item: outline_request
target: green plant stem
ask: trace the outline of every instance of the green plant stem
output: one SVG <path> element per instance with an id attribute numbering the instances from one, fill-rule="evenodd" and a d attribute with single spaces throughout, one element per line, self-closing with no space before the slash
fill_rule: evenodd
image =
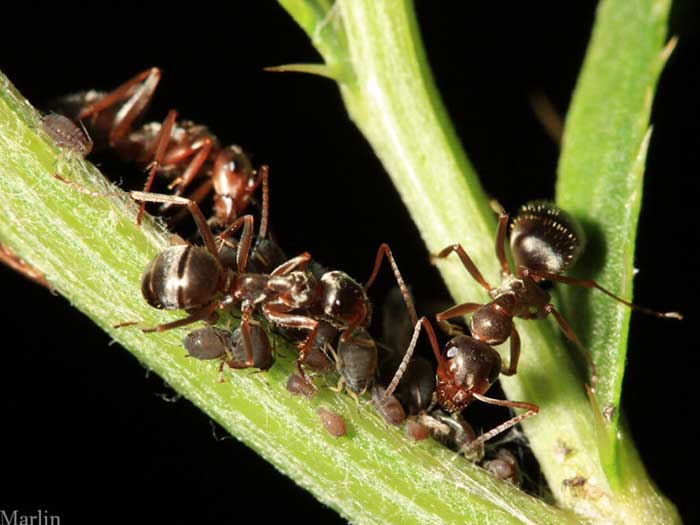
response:
<path id="1" fill-rule="evenodd" d="M 181 317 L 183 312 L 160 312 L 147 306 L 141 297 L 140 276 L 148 261 L 168 244 L 168 231 L 147 219 L 141 229 L 134 224 L 137 205 L 126 196 L 108 197 L 86 195 L 52 177 L 56 172 L 94 192 L 116 192 L 93 166 L 69 152 L 60 152 L 42 130 L 39 116 L 0 72 L 0 241 L 13 248 L 22 258 L 43 272 L 54 287 L 142 362 L 228 430 L 325 503 L 356 523 L 436 523 L 495 522 L 507 524 L 562 524 L 579 522 L 571 513 L 550 506 L 500 481 L 430 440 L 419 443 L 410 442 L 399 428 L 388 427 L 365 401 L 358 404 L 349 397 L 323 389 L 313 401 L 294 397 L 285 390 L 286 379 L 294 369 L 294 350 L 288 348 L 269 373 L 228 372 L 225 383 L 217 382 L 217 365 L 186 358 L 182 343 L 186 329 L 154 334 L 144 334 L 136 328 L 113 329 L 112 324 L 135 319 L 150 325 Z M 321 405 L 337 412 L 346 420 L 349 436 L 336 439 L 325 431 L 316 412 Z"/>
<path id="2" fill-rule="evenodd" d="M 494 254 L 495 219 L 476 176 L 460 146 L 435 87 L 422 46 L 412 2 L 405 0 L 339 0 L 331 11 L 316 10 L 317 19 L 309 15 L 308 2 L 297 0 L 280 0 L 282 4 L 307 32 L 328 65 L 333 70 L 349 115 L 368 140 L 389 174 L 418 227 L 430 252 L 435 253 L 449 244 L 461 242 L 489 281 L 498 282 L 499 269 Z M 517 322 L 523 349 L 518 375 L 501 380 L 509 398 L 538 403 L 541 414 L 526 421 L 523 426 L 558 503 L 592 520 L 603 522 L 636 523 L 664 523 L 677 521 L 675 510 L 657 491 L 647 476 L 629 439 L 623 439 L 626 452 L 620 459 L 631 476 L 629 485 L 611 487 L 603 470 L 593 414 L 584 390 L 583 382 L 559 333 L 549 322 Z M 455 300 L 460 302 L 488 300 L 484 290 L 477 285 L 456 258 L 439 263 L 439 269 Z M 325 45 L 324 36 L 334 34 L 334 42 L 346 41 L 346 49 Z M 586 479 L 584 487 L 572 487 L 576 479 Z"/>

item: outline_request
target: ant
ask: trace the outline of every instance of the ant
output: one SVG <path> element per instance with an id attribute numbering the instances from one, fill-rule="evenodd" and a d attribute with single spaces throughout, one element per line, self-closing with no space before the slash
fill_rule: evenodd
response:
<path id="1" fill-rule="evenodd" d="M 550 302 L 550 295 L 538 285 L 543 281 L 552 281 L 598 289 L 607 295 L 633 309 L 659 317 L 682 319 L 681 315 L 675 312 L 659 312 L 636 305 L 616 295 L 600 285 L 596 281 L 569 277 L 562 274 L 579 258 L 583 244 L 583 232 L 570 215 L 550 202 L 540 200 L 526 203 L 520 208 L 511 224 L 510 245 L 516 265 L 516 273 L 512 271 L 505 254 L 505 239 L 509 216 L 501 210 L 496 238 L 496 254 L 501 266 L 502 284 L 496 289 L 488 283 L 460 244 L 447 246 L 435 258 L 444 258 L 455 252 L 472 277 L 489 293 L 492 301 L 486 304 L 466 303 L 455 306 L 437 314 L 436 319 L 450 334 L 454 333 L 454 327 L 446 320 L 471 314 L 470 329 L 474 338 L 489 345 L 499 345 L 511 337 L 510 362 L 503 375 L 512 375 L 516 373 L 520 349 L 520 339 L 513 322 L 514 316 L 526 319 L 542 319 L 551 313 L 567 338 L 575 344 L 588 363 L 591 370 L 591 382 L 594 387 L 597 382 L 596 367 L 590 355 L 569 324 Z"/>
<path id="2" fill-rule="evenodd" d="M 455 251 L 473 278 L 488 291 L 493 301 L 486 304 L 466 303 L 450 308 L 436 315 L 437 320 L 452 336 L 459 331 L 446 320 L 473 313 L 470 323 L 472 336 L 458 335 L 449 341 L 441 353 L 432 326 L 425 316 L 416 323 L 412 338 L 403 360 L 387 390 L 387 395 L 392 394 L 401 379 L 414 350 L 421 328 L 425 328 L 438 363 L 437 374 L 437 402 L 448 412 L 459 412 L 476 399 L 490 404 L 527 410 L 479 437 L 469 446 L 476 446 L 520 422 L 538 413 L 539 407 L 532 403 L 492 399 L 484 395 L 500 374 L 511 375 L 516 373 L 520 350 L 520 339 L 512 318 L 540 319 L 552 314 L 564 333 L 585 355 L 591 368 L 593 385 L 597 380 L 595 364 L 567 322 L 553 307 L 548 293 L 538 286 L 544 279 L 595 288 L 630 307 L 655 316 L 681 319 L 680 314 L 674 312 L 662 313 L 635 305 L 617 296 L 594 281 L 571 278 L 561 274 L 576 260 L 581 250 L 582 238 L 579 228 L 570 216 L 553 204 L 545 201 L 533 201 L 522 206 L 513 222 L 510 239 L 511 248 L 517 265 L 517 276 L 513 274 L 505 254 L 505 241 L 509 215 L 500 213 L 496 239 L 496 253 L 502 268 L 503 281 L 498 288 L 492 287 L 484 278 L 461 245 L 457 244 L 446 247 L 435 257 L 443 258 Z M 510 337 L 510 365 L 504 369 L 500 355 L 492 346 L 505 342 Z"/>
<path id="3" fill-rule="evenodd" d="M 110 147 L 122 158 L 148 168 L 149 174 L 143 191 L 149 193 L 157 173 L 172 178 L 170 189 L 175 188 L 174 195 L 180 197 L 198 176 L 204 176 L 208 179 L 193 192 L 190 199 L 199 202 L 214 189 L 214 223 L 225 228 L 245 211 L 262 180 L 260 172 L 253 169 L 251 161 L 239 146 L 221 147 L 216 137 L 204 126 L 188 121 L 177 121 L 178 111 L 170 110 L 162 124 L 153 121 L 134 130 L 135 123 L 142 115 L 150 103 L 161 77 L 161 69 L 153 67 L 138 74 L 109 93 L 91 90 L 62 97 L 55 104 L 60 111 L 77 121 L 86 123 L 98 149 Z M 143 202 L 137 216 L 137 224 L 141 224 L 146 209 Z M 164 210 L 174 203 L 162 203 Z"/>
<path id="4" fill-rule="evenodd" d="M 297 366 L 300 376 L 305 377 L 302 365 L 314 345 L 321 321 L 326 321 L 341 331 L 340 343 L 349 344 L 356 331 L 369 325 L 372 309 L 366 291 L 375 280 L 384 258 L 388 259 L 400 287 L 405 290 L 405 284 L 388 245 L 382 244 L 378 250 L 370 278 L 364 288 L 343 271 L 326 271 L 319 279 L 308 269 L 312 256 L 305 252 L 281 264 L 268 273 L 246 272 L 251 250 L 254 218 L 250 215 L 239 217 L 215 238 L 196 201 L 178 196 L 132 191 L 131 198 L 139 201 L 186 206 L 193 217 L 204 243 L 204 247 L 192 245 L 171 246 L 156 256 L 147 267 L 142 278 L 142 295 L 151 306 L 162 309 L 183 309 L 189 312 L 187 317 L 171 322 L 143 329 L 144 333 L 162 331 L 184 326 L 200 320 L 210 321 L 219 309 L 234 305 L 241 308 L 241 331 L 246 358 L 243 365 L 254 366 L 251 320 L 258 308 L 269 323 L 285 328 L 305 330 L 308 334 L 301 346 Z M 242 228 L 237 252 L 235 269 L 222 265 L 216 240 L 222 241 Z M 412 319 L 418 319 L 412 302 L 406 291 L 406 300 Z"/>

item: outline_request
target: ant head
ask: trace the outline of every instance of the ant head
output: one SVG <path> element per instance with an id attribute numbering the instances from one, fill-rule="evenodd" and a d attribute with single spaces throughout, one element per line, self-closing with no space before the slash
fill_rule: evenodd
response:
<path id="1" fill-rule="evenodd" d="M 150 306 L 161 309 L 193 309 L 209 304 L 220 289 L 223 276 L 223 270 L 217 258 L 204 248 L 191 245 L 179 245 L 169 247 L 155 257 L 147 267 L 142 277 L 142 293 L 144 298 Z"/>
<path id="2" fill-rule="evenodd" d="M 472 316 L 470 323 L 470 328 L 471 332 L 475 338 L 489 345 L 497 345 L 505 342 L 512 333 L 513 325 L 513 319 L 510 308 L 512 301 L 512 295 L 507 295 L 498 298 L 492 302 L 481 306 Z"/>
<path id="3" fill-rule="evenodd" d="M 522 206 L 513 220 L 511 228 L 510 239 L 511 250 L 517 266 L 521 266 L 534 270 L 540 270 L 552 273 L 562 273 L 575 262 L 582 250 L 584 242 L 583 231 L 575 220 L 567 213 L 548 201 L 532 201 Z"/>
<path id="4" fill-rule="evenodd" d="M 368 326 L 371 316 L 371 305 L 363 287 L 344 272 L 338 271 L 332 271 L 324 274 L 321 279 L 323 294 L 323 312 L 331 323 L 340 328 L 352 326 Z"/>
<path id="5" fill-rule="evenodd" d="M 502 361 L 497 351 L 487 344 L 471 337 L 462 335 L 451 339 L 444 348 L 442 359 L 438 366 L 437 377 L 437 391 L 439 404 L 450 412 L 460 411 L 471 402 L 473 393 L 484 394 L 497 379 L 501 371 Z"/>

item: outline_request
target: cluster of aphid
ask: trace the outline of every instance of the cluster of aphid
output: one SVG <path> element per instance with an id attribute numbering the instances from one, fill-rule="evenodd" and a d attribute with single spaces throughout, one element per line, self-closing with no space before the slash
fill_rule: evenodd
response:
<path id="1" fill-rule="evenodd" d="M 155 308 L 187 311 L 187 317 L 143 330 L 163 331 L 204 321 L 210 324 L 186 334 L 184 347 L 192 358 L 220 361 L 220 368 L 268 370 L 274 363 L 273 349 L 263 324 L 299 346 L 296 372 L 289 379 L 288 390 L 311 398 L 317 390 L 309 374 L 340 373 L 340 385 L 356 397 L 368 391 L 379 413 L 388 423 L 398 425 L 408 419 L 407 433 L 416 440 L 430 436 L 475 460 L 482 460 L 484 442 L 540 411 L 533 403 L 487 398 L 486 393 L 499 376 L 516 374 L 521 343 L 513 318 L 540 319 L 552 314 L 564 333 L 582 352 L 591 368 L 591 386 L 598 379 L 593 361 L 567 322 L 554 308 L 540 282 L 547 280 L 596 288 L 627 305 L 661 317 L 680 317 L 674 313 L 659 313 L 636 307 L 595 283 L 562 275 L 575 261 L 582 248 L 582 235 L 572 218 L 549 202 L 538 201 L 524 205 L 511 223 L 510 242 L 515 268 L 508 263 L 505 247 L 509 219 L 505 213 L 500 213 L 495 250 L 502 269 L 502 283 L 496 287 L 487 282 L 461 245 L 451 245 L 435 256 L 442 259 L 455 252 L 470 275 L 487 290 L 492 300 L 488 304 L 467 303 L 454 306 L 436 315 L 436 321 L 452 337 L 441 351 L 435 331 L 427 317 L 419 317 L 388 244 L 380 245 L 370 277 L 364 287 L 342 271 L 330 271 L 313 261 L 308 251 L 290 259 L 268 234 L 269 194 L 267 165 L 256 170 L 239 146 L 222 147 L 207 127 L 178 119 L 173 109 L 163 122 L 134 127 L 150 102 L 161 76 L 156 68 L 141 73 L 110 93 L 82 92 L 60 99 L 57 109 L 62 115 L 47 115 L 44 128 L 62 145 L 85 155 L 95 148 L 112 150 L 123 159 L 148 168 L 148 178 L 143 192 L 130 192 L 133 198 L 142 203 L 137 220 L 140 224 L 146 203 L 159 203 L 174 225 L 180 218 L 175 207 L 186 207 L 194 218 L 203 246 L 189 243 L 171 246 L 156 256 L 143 273 L 142 290 L 145 300 Z M 396 301 L 384 307 L 385 343 L 379 346 L 368 331 L 373 312 L 367 294 L 385 258 L 390 264 L 408 315 L 397 313 Z M 526 410 L 478 437 L 460 414 L 473 401 Z M 518 463 L 504 448 L 483 465 L 499 477 L 515 482 L 519 479 Z M 240 310 L 241 324 L 233 331 L 213 326 L 219 310 L 232 307 Z M 437 363 L 437 369 L 425 358 L 413 355 L 421 329 L 425 329 Z M 323 408 L 319 413 L 324 424 L 333 435 L 345 434 L 343 419 Z M 259 187 L 263 191 L 258 234 L 249 210 Z M 172 194 L 149 193 L 156 175 L 167 177 Z M 469 337 L 447 320 L 471 314 Z M 507 367 L 494 347 L 510 339 L 510 358 Z M 198 203 L 213 192 L 212 215 L 207 220 Z M 378 346 L 394 347 L 396 355 L 380 361 Z M 87 135 L 76 124 L 85 124 Z"/>

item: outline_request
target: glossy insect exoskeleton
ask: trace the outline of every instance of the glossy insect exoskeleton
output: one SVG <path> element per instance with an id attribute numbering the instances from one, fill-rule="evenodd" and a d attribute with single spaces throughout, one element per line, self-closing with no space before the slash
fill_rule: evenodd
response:
<path id="1" fill-rule="evenodd" d="M 471 425 L 458 413 L 449 414 L 439 409 L 435 409 L 429 414 L 423 414 L 418 417 L 418 422 L 430 429 L 432 437 L 454 452 L 462 453 L 468 456 L 470 460 L 479 461 L 483 455 L 483 447 Z"/>
<path id="2" fill-rule="evenodd" d="M 496 477 L 519 487 L 521 480 L 520 467 L 519 463 L 513 454 L 504 447 L 498 450 L 495 458 L 488 460 L 483 463 L 483 467 Z"/>
<path id="3" fill-rule="evenodd" d="M 629 307 L 660 317 L 681 318 L 676 312 L 661 313 L 637 306 L 617 296 L 594 281 L 574 278 L 562 275 L 578 258 L 584 244 L 582 231 L 572 217 L 552 203 L 544 201 L 533 201 L 521 207 L 512 222 L 510 244 L 515 264 L 515 273 L 511 268 L 505 254 L 505 243 L 508 215 L 504 213 L 500 215 L 496 243 L 496 254 L 501 266 L 503 280 L 497 288 L 488 283 L 460 244 L 448 246 L 436 256 L 441 259 L 455 252 L 474 279 L 486 289 L 493 301 L 486 304 L 466 303 L 452 307 L 437 315 L 437 321 L 452 331 L 447 319 L 471 314 L 470 329 L 474 338 L 489 345 L 498 345 L 511 338 L 510 360 L 509 366 L 501 372 L 508 376 L 516 373 L 520 349 L 520 338 L 513 322 L 514 316 L 526 319 L 542 319 L 551 313 L 564 333 L 579 349 L 591 368 L 591 381 L 594 386 L 597 381 L 596 368 L 589 354 L 565 319 L 552 305 L 549 294 L 539 286 L 540 282 L 547 280 L 597 289 Z"/>
<path id="4" fill-rule="evenodd" d="M 387 256 L 398 281 L 405 286 L 387 245 L 380 245 L 370 279 L 365 288 L 342 271 L 327 271 L 318 279 L 308 268 L 311 258 L 310 254 L 304 253 L 285 262 L 267 274 L 247 272 L 247 266 L 253 234 L 253 217 L 249 215 L 238 218 L 223 232 L 215 238 L 196 202 L 181 197 L 140 192 L 131 192 L 132 198 L 145 202 L 156 202 L 187 206 L 194 218 L 206 247 L 192 246 L 173 246 L 158 254 L 147 268 L 142 278 L 142 291 L 147 302 L 156 308 L 189 310 L 189 316 L 183 319 L 143 330 L 148 331 L 162 331 L 210 318 L 220 308 L 232 305 L 239 306 L 242 313 L 241 330 L 248 363 L 252 360 L 251 320 L 256 312 L 262 314 L 268 323 L 285 328 L 305 330 L 309 335 L 302 344 L 297 362 L 300 374 L 304 375 L 302 364 L 315 344 L 320 322 L 327 322 L 341 332 L 339 345 L 348 345 L 351 334 L 369 324 L 371 316 L 371 306 L 365 291 L 376 277 L 382 261 Z M 236 270 L 222 266 L 217 243 L 243 228 L 237 251 Z M 351 383 L 361 389 L 363 379 L 352 376 Z M 352 361 L 348 374 L 353 375 Z M 408 303 L 411 311 L 415 313 L 412 303 Z"/>
<path id="5" fill-rule="evenodd" d="M 171 180 L 170 186 L 177 196 L 183 195 L 197 178 L 206 179 L 191 195 L 191 199 L 198 202 L 214 191 L 214 222 L 224 228 L 244 213 L 261 181 L 260 174 L 254 170 L 248 157 L 239 146 L 221 147 L 216 137 L 204 126 L 187 121 L 177 121 L 177 111 L 171 110 L 162 124 L 155 122 L 136 128 L 135 124 L 147 110 L 162 75 L 157 67 L 142 72 L 110 92 L 86 91 L 63 97 L 54 103 L 55 109 L 76 122 L 83 121 L 95 140 L 96 149 L 111 149 L 123 159 L 151 169 L 143 191 L 148 192 L 157 173 Z M 143 213 L 143 206 L 136 220 L 140 223 Z M 166 209 L 172 203 L 162 203 Z"/>
<path id="6" fill-rule="evenodd" d="M 222 364 L 236 369 L 253 367 L 262 370 L 268 370 L 274 362 L 274 357 L 267 334 L 259 325 L 250 324 L 250 340 L 252 344 L 252 359 L 248 360 L 243 344 L 241 328 L 237 328 L 232 332 L 214 327 L 204 327 L 191 332 L 184 338 L 184 346 L 190 356 L 200 360 L 222 359 Z"/>

